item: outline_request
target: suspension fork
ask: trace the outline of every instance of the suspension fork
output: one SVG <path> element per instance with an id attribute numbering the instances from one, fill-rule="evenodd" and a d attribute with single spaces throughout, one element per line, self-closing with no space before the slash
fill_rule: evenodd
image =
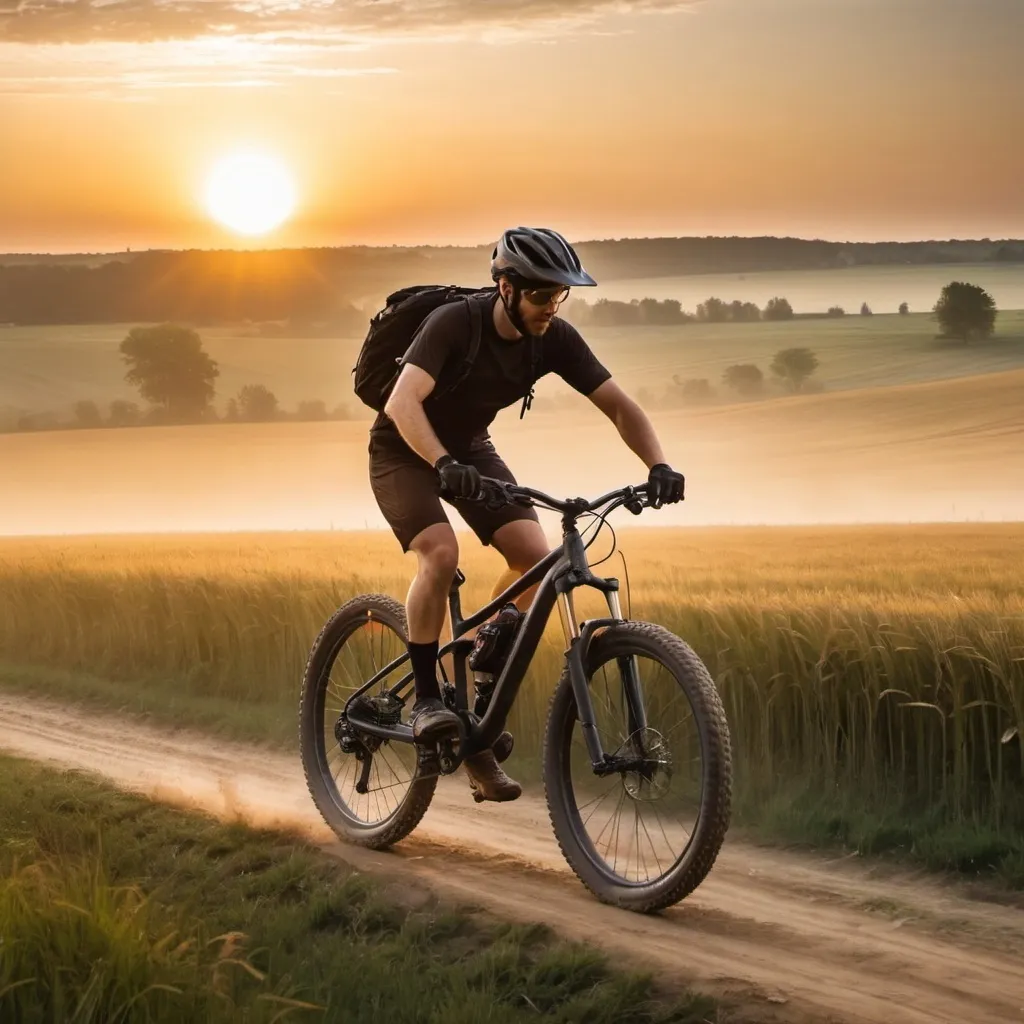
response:
<path id="1" fill-rule="evenodd" d="M 577 708 L 577 716 L 594 768 L 603 765 L 608 756 L 600 742 L 584 661 L 594 630 L 623 622 L 618 592 L 618 580 L 597 578 L 586 568 L 571 568 L 556 580 L 559 612 L 566 643 L 566 658 Z M 636 737 L 648 725 L 643 701 L 635 656 L 625 656 L 616 659 L 620 672 L 630 737 Z M 605 593 L 609 614 L 608 618 L 593 619 L 580 625 L 576 619 L 572 592 L 578 587 L 590 585 Z M 634 739 L 634 746 L 642 756 L 643 752 Z"/>
<path id="2" fill-rule="evenodd" d="M 634 737 L 642 736 L 642 730 L 647 729 L 647 718 L 640 684 L 639 671 L 636 657 L 631 655 L 617 658 L 623 689 L 623 695 L 626 706 L 629 736 Z M 614 591 L 607 594 L 609 610 L 613 617 L 622 619 L 618 592 Z M 637 751 L 642 754 L 642 749 L 638 746 Z M 639 741 L 634 738 L 634 745 Z"/>

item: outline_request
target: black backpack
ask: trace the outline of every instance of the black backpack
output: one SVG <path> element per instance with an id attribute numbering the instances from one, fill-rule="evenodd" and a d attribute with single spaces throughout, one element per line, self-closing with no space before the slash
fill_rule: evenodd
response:
<path id="1" fill-rule="evenodd" d="M 471 324 L 470 345 L 458 370 L 444 386 L 436 388 L 432 395 L 448 394 L 466 378 L 478 354 L 482 336 L 482 320 L 485 302 L 488 308 L 496 293 L 496 289 L 486 290 L 449 285 L 417 285 L 396 291 L 387 297 L 384 307 L 371 319 L 369 329 L 352 372 L 354 376 L 354 391 L 363 403 L 378 412 L 382 411 L 400 370 L 399 365 L 424 319 L 437 308 L 455 302 L 464 302 Z M 533 384 L 536 380 L 539 355 L 537 340 L 531 339 L 531 389 L 524 399 L 520 419 L 533 402 Z"/>

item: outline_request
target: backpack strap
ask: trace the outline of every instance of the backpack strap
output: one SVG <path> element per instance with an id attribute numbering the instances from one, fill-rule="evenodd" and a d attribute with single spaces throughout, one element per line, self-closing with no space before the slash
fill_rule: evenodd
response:
<path id="1" fill-rule="evenodd" d="M 524 397 L 519 419 L 523 419 L 527 411 L 531 408 L 534 397 L 534 386 L 539 377 L 540 355 L 541 355 L 540 338 L 535 335 L 531 335 L 530 342 L 530 389 Z"/>
<path id="2" fill-rule="evenodd" d="M 482 340 L 483 326 L 483 319 L 481 303 L 475 296 L 464 296 L 464 301 L 467 307 L 470 323 L 469 345 L 463 358 L 458 375 L 445 390 L 446 394 L 452 391 L 466 379 L 478 355 Z"/>

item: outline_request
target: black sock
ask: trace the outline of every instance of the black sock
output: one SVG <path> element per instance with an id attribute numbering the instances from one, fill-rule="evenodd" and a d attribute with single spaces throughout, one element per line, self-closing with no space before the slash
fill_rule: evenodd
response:
<path id="1" fill-rule="evenodd" d="M 408 647 L 414 675 L 415 693 L 417 701 L 427 698 L 440 698 L 440 690 L 437 674 L 437 662 L 439 647 L 439 640 L 427 643 L 417 643 L 409 642 Z"/>

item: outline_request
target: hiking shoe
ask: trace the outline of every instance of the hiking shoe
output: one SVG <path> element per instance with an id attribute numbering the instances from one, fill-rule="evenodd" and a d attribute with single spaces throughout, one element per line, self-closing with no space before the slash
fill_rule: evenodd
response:
<path id="1" fill-rule="evenodd" d="M 460 720 L 454 712 L 447 708 L 439 697 L 431 697 L 418 699 L 413 707 L 409 721 L 415 741 L 431 740 L 439 735 L 458 731 Z"/>
<path id="2" fill-rule="evenodd" d="M 498 763 L 492 750 L 486 750 L 465 758 L 464 763 L 475 802 L 487 801 L 504 802 L 517 799 L 522 791 L 520 784 L 507 776 Z"/>
<path id="3" fill-rule="evenodd" d="M 495 742 L 491 748 L 494 754 L 496 760 L 500 763 L 504 762 L 511 754 L 514 744 L 513 736 L 507 731 L 503 731 Z"/>

